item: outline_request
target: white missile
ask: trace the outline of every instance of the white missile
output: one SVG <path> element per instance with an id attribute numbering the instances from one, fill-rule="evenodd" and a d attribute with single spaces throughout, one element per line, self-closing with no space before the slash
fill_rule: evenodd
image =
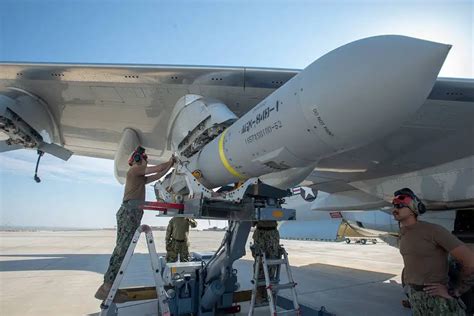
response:
<path id="1" fill-rule="evenodd" d="M 319 159 L 369 143 L 395 130 L 411 117 L 425 101 L 431 90 L 451 46 L 402 36 L 377 36 L 353 42 L 332 51 L 317 60 L 257 105 L 228 128 L 218 137 L 202 148 L 201 152 L 193 156 L 189 165 L 190 170 L 201 170 L 202 182 L 209 188 L 292 168 L 306 167 L 309 173 L 311 168 Z"/>

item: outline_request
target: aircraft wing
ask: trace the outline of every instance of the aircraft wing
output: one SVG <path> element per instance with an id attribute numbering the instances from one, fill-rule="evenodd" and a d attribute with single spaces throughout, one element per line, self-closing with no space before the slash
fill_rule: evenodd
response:
<path id="1" fill-rule="evenodd" d="M 79 155 L 113 159 L 124 128 L 130 127 L 137 131 L 140 142 L 147 148 L 151 163 L 156 163 L 169 159 L 166 136 L 169 117 L 176 101 L 185 94 L 196 94 L 218 99 L 224 103 L 239 117 L 245 113 L 297 74 L 299 70 L 228 67 L 166 66 L 127 65 L 12 63 L 0 63 L 0 95 L 7 95 L 13 91 L 29 94 L 45 102 L 55 126 L 53 142 Z M 357 190 L 355 183 L 422 169 L 473 156 L 474 148 L 472 141 L 474 134 L 472 119 L 474 115 L 474 80 L 438 78 L 432 92 L 413 118 L 402 125 L 398 130 L 379 140 L 362 147 L 331 156 L 321 160 L 314 171 L 306 179 L 304 184 L 315 189 L 331 193 L 340 193 Z M 366 200 L 369 207 L 380 206 L 380 198 L 376 201 Z"/>
<path id="2" fill-rule="evenodd" d="M 167 150 L 166 132 L 171 111 L 177 100 L 185 94 L 196 94 L 218 99 L 226 104 L 237 116 L 241 116 L 272 92 L 297 74 L 298 70 L 231 67 L 172 66 L 71 64 L 12 63 L 0 63 L 0 94 L 8 94 L 13 90 L 25 92 L 43 100 L 53 117 L 57 130 L 53 141 L 78 155 L 113 159 L 124 128 L 130 127 L 137 131 L 140 141 L 147 149 L 150 161 L 154 163 L 167 160 L 170 154 Z"/>

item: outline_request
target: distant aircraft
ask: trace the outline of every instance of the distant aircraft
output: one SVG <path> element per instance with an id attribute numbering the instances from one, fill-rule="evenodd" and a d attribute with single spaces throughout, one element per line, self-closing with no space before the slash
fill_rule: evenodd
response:
<path id="1" fill-rule="evenodd" d="M 338 209 L 326 210 L 319 210 L 321 206 L 330 195 L 325 192 L 319 192 L 317 198 L 311 201 L 307 201 L 304 197 L 300 195 L 300 192 L 307 192 L 313 196 L 312 189 L 308 187 L 297 187 L 292 189 L 293 195 L 286 199 L 285 207 L 297 209 L 298 221 L 294 222 L 290 221 L 282 223 L 280 230 L 283 238 L 287 238 L 310 239 L 335 239 L 340 225 L 347 225 L 359 236 L 370 238 L 380 238 L 394 246 L 397 246 L 396 239 L 390 238 L 399 234 L 399 228 L 398 223 L 392 216 L 390 207 L 385 207 L 381 209 L 363 210 L 354 210 L 346 211 Z M 444 227 L 449 231 L 455 230 L 455 226 L 456 211 L 429 211 L 420 217 L 421 220 L 437 224 Z"/>
<path id="2" fill-rule="evenodd" d="M 329 194 L 314 206 L 312 210 L 372 210 L 387 206 L 394 190 L 408 186 L 419 195 L 429 210 L 472 210 L 474 206 L 474 148 L 473 143 L 474 79 L 436 78 L 451 46 L 402 36 L 388 35 L 362 39 L 340 47 L 320 58 L 303 70 L 227 67 L 32 63 L 0 62 L 0 129 L 4 135 L 0 147 L 1 151 L 23 148 L 35 149 L 67 160 L 71 154 L 112 159 L 117 180 L 123 183 L 128 157 L 138 144 L 146 147 L 150 163 L 166 161 L 172 153 L 177 154 L 188 174 L 172 178 L 181 184 L 173 186 L 172 199 L 190 192 L 189 180 L 199 174 L 199 182 L 208 189 L 256 177 L 273 186 L 285 189 L 300 184 Z M 305 199 L 317 198 L 303 191 Z"/>

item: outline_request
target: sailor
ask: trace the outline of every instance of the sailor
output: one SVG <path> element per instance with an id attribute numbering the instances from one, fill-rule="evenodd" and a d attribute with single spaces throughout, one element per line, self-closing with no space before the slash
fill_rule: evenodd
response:
<path id="1" fill-rule="evenodd" d="M 394 192 L 392 215 L 400 224 L 400 239 L 399 244 L 404 263 L 403 280 L 412 310 L 413 315 L 465 315 L 462 302 L 458 297 L 470 289 L 474 281 L 474 253 L 458 239 L 441 226 L 418 220 L 418 215 L 425 213 L 425 206 L 415 194 L 408 187 Z M 460 280 L 456 286 L 450 285 L 448 278 L 448 258 L 449 254 L 457 260 L 462 266 L 462 270 Z"/>
<path id="2" fill-rule="evenodd" d="M 140 207 L 144 204 L 145 198 L 145 185 L 149 183 L 157 180 L 164 176 L 174 164 L 175 160 L 173 155 L 168 162 L 155 166 L 147 167 L 147 156 L 143 147 L 138 146 L 131 156 L 128 162 L 130 167 L 126 175 L 126 179 L 123 199 L 122 204 L 118 211 L 116 216 L 117 222 L 117 230 L 116 245 L 110 260 L 108 269 L 104 276 L 104 281 L 97 291 L 95 297 L 101 300 L 105 300 L 112 286 L 135 232 L 140 225 L 144 210 Z M 123 301 L 124 297 L 120 297 L 120 295 L 116 295 L 115 300 L 117 302 Z"/>
<path id="3" fill-rule="evenodd" d="M 267 259 L 278 259 L 281 257 L 280 242 L 280 238 L 277 221 L 258 221 L 253 224 L 257 227 L 256 228 L 253 234 L 253 244 L 251 248 L 253 259 L 254 257 L 254 273 L 256 268 L 256 258 L 264 253 Z M 261 301 L 265 299 L 267 295 L 266 291 L 264 287 L 259 287 L 257 291 L 257 301 Z M 269 266 L 269 278 L 275 280 L 277 268 L 276 266 Z M 262 265 L 260 262 L 259 269 L 258 281 L 261 281 L 265 279 Z"/>
<path id="4" fill-rule="evenodd" d="M 169 222 L 166 233 L 166 240 L 165 238 L 167 252 L 166 257 L 166 262 L 174 262 L 178 261 L 185 262 L 189 261 L 189 242 L 188 238 L 189 232 L 189 227 L 195 228 L 197 224 L 195 220 L 191 218 L 181 217 L 173 217 Z"/>

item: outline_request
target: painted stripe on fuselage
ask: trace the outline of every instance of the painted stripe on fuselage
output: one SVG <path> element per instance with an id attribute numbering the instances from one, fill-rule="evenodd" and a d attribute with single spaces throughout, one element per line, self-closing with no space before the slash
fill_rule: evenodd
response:
<path id="1" fill-rule="evenodd" d="M 241 179 L 245 179 L 245 177 L 235 170 L 230 164 L 227 159 L 225 155 L 224 148 L 224 140 L 227 129 L 221 134 L 218 145 L 219 156 L 222 163 L 226 169 L 230 173 L 234 176 Z"/>

